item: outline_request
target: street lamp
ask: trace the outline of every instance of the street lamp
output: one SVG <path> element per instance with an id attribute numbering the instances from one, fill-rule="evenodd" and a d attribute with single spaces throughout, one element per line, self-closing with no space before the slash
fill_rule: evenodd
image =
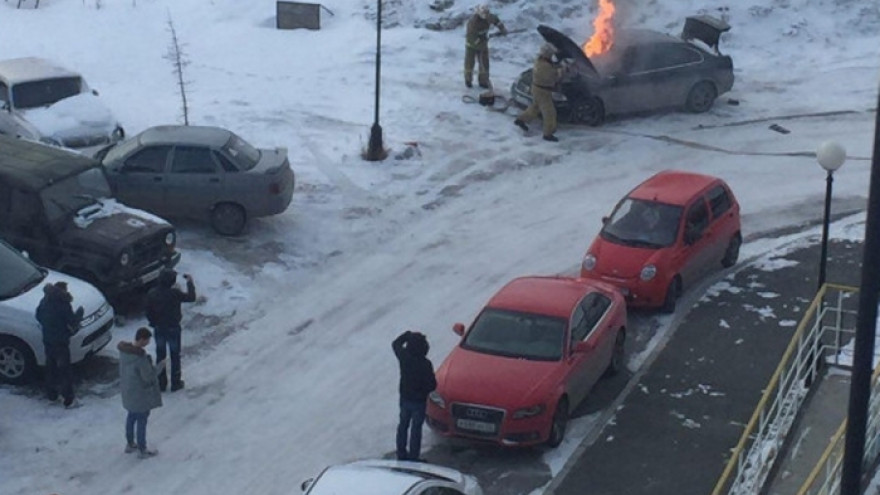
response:
<path id="1" fill-rule="evenodd" d="M 826 276 L 827 252 L 827 247 L 829 234 L 830 210 L 832 191 L 833 173 L 842 166 L 846 158 L 846 150 L 839 144 L 832 141 L 826 141 L 819 146 L 816 154 L 817 160 L 821 167 L 827 172 L 826 179 L 826 187 L 824 208 L 823 227 L 821 246 L 820 263 L 818 282 L 819 290 L 824 285 Z"/>
<path id="2" fill-rule="evenodd" d="M 371 129 L 367 152 L 364 158 L 369 161 L 379 161 L 384 159 L 387 155 L 383 146 L 382 129 L 379 123 L 380 80 L 381 54 L 381 29 L 382 7 L 382 0 L 377 0 L 376 37 L 375 88 L 374 119 Z"/>

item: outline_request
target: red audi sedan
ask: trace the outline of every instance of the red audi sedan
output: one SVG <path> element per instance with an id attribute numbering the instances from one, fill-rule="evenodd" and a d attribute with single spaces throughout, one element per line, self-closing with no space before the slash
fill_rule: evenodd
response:
<path id="1" fill-rule="evenodd" d="M 701 174 L 669 170 L 659 172 L 639 185 L 617 204 L 610 216 L 603 219 L 604 226 L 587 251 L 582 262 L 581 277 L 607 282 L 620 287 L 631 307 L 659 308 L 663 312 L 672 313 L 683 290 L 713 270 L 732 266 L 737 262 L 742 241 L 739 205 L 728 185 L 719 178 Z"/>
<path id="2" fill-rule="evenodd" d="M 545 443 L 554 448 L 562 442 L 570 412 L 580 403 L 603 374 L 613 374 L 623 366 L 626 325 L 626 304 L 618 289 L 601 282 L 565 277 L 522 277 L 511 281 L 492 297 L 467 331 L 461 322 L 454 325 L 453 330 L 463 337 L 437 370 L 437 388 L 428 398 L 427 423 L 437 434 L 486 441 L 508 446 L 525 446 Z"/>

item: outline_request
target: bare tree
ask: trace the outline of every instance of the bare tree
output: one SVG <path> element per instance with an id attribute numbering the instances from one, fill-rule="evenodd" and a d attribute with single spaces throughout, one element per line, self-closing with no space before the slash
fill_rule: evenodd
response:
<path id="1" fill-rule="evenodd" d="M 190 83 L 184 79 L 184 68 L 189 65 L 189 60 L 184 50 L 185 44 L 181 43 L 177 35 L 171 16 L 169 11 L 168 18 L 168 28 L 171 34 L 172 40 L 167 53 L 164 58 L 172 62 L 173 72 L 177 80 L 178 88 L 181 99 L 184 125 L 189 125 L 188 116 L 189 109 L 188 107 L 187 94 Z"/>

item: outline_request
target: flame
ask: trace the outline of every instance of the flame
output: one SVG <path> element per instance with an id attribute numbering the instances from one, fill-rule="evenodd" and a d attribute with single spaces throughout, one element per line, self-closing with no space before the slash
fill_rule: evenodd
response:
<path id="1" fill-rule="evenodd" d="M 615 11 L 615 7 L 611 0 L 599 0 L 599 9 L 597 17 L 593 20 L 594 33 L 590 39 L 584 44 L 583 49 L 584 53 L 588 56 L 598 55 L 606 52 L 613 46 L 614 30 L 613 19 Z"/>

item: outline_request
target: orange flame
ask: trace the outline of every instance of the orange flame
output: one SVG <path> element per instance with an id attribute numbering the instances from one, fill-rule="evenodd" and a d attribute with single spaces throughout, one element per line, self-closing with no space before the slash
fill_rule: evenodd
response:
<path id="1" fill-rule="evenodd" d="M 607 52 L 613 45 L 614 30 L 613 19 L 615 11 L 615 7 L 611 0 L 599 0 L 599 11 L 597 17 L 593 20 L 594 33 L 590 39 L 584 44 L 583 49 L 584 53 L 588 56 L 598 55 Z"/>

